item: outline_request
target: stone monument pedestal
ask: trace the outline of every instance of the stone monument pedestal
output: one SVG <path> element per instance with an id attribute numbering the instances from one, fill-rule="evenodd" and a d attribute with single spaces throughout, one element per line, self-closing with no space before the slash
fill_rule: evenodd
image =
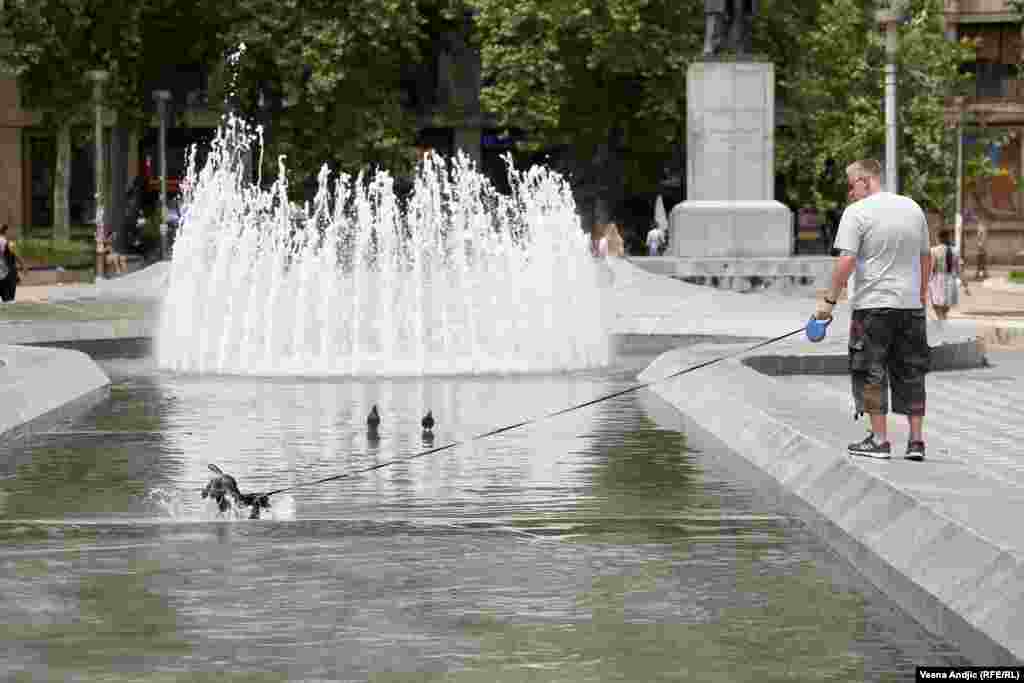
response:
<path id="1" fill-rule="evenodd" d="M 691 64 L 687 77 L 687 200 L 673 208 L 670 215 L 670 255 L 678 257 L 787 257 L 793 254 L 793 223 L 790 209 L 774 199 L 774 65 L 769 63 L 704 61 Z"/>
<path id="2" fill-rule="evenodd" d="M 785 205 L 773 200 L 739 200 L 735 201 L 686 201 L 674 207 L 670 218 L 672 255 L 680 257 L 790 257 L 793 252 L 792 212 Z"/>

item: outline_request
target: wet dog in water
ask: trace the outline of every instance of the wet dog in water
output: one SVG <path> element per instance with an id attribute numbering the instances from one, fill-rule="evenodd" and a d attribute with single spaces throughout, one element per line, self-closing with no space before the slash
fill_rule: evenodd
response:
<path id="1" fill-rule="evenodd" d="M 223 472 L 218 466 L 209 463 L 208 468 L 216 475 L 210 480 L 202 492 L 202 499 L 209 497 L 215 501 L 220 512 L 226 512 L 233 502 L 236 507 L 241 506 L 251 507 L 250 519 L 259 519 L 261 510 L 270 508 L 269 496 L 259 493 L 244 494 L 239 490 L 236 479 L 232 476 Z"/>

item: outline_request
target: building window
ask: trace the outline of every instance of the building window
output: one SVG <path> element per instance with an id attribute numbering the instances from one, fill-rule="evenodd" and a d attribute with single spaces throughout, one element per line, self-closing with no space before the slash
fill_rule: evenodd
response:
<path id="1" fill-rule="evenodd" d="M 964 70 L 976 76 L 976 96 L 988 98 L 997 97 L 1011 97 L 1021 94 L 1017 85 L 1018 63 L 1021 51 L 1021 23 L 990 23 L 986 24 L 963 24 L 959 26 L 960 37 L 977 41 L 976 63 L 965 65 Z"/>
<path id="2" fill-rule="evenodd" d="M 56 156 L 55 142 L 53 137 L 39 137 L 34 136 L 28 136 L 30 179 L 29 185 L 30 201 L 29 221 L 31 226 L 38 227 L 48 227 L 53 225 L 52 199 L 53 185 L 53 168 Z"/>
<path id="3" fill-rule="evenodd" d="M 986 157 L 990 168 L 997 173 L 985 181 L 987 203 L 996 211 L 1019 213 L 1017 182 L 1021 172 L 1021 138 L 1019 128 L 989 128 L 983 136 L 977 136 L 969 134 L 964 135 L 964 144 L 965 158 Z"/>

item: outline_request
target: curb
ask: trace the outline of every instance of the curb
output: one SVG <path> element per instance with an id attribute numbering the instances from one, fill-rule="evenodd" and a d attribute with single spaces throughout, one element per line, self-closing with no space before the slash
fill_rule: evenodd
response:
<path id="1" fill-rule="evenodd" d="M 35 432 L 48 430 L 62 421 L 75 418 L 109 396 L 110 379 L 90 357 L 79 351 L 12 346 L 0 346 L 0 354 L 5 364 L 0 370 L 0 382 L 4 387 L 4 405 L 12 407 L 0 414 L 0 449 L 6 449 L 25 439 Z"/>
<path id="2" fill-rule="evenodd" d="M 742 363 L 762 374 L 772 376 L 795 375 L 846 375 L 849 371 L 849 358 L 845 351 L 841 353 L 789 355 L 764 354 L 742 358 Z M 986 366 L 985 345 L 979 338 L 965 341 L 939 344 L 931 347 L 930 371 L 936 371 L 966 369 Z"/>
<path id="3" fill-rule="evenodd" d="M 0 322 L 0 344 L 22 345 L 51 344 L 86 341 L 126 339 L 134 339 L 153 336 L 158 326 L 158 321 L 150 319 L 127 319 L 101 320 L 51 321 L 42 320 L 30 321 L 10 321 Z"/>
<path id="4" fill-rule="evenodd" d="M 996 346 L 1024 347 L 1024 322 L 1017 322 L 1011 323 L 1007 322 L 993 323 L 985 321 L 978 321 L 977 326 L 979 334 L 985 343 Z"/>

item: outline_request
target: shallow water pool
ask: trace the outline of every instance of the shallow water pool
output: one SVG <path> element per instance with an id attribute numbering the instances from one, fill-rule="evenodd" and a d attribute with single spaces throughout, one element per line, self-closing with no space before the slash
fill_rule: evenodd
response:
<path id="1" fill-rule="evenodd" d="M 635 382 L 636 361 L 607 370 L 542 376 L 357 381 L 184 376 L 160 372 L 147 358 L 105 361 L 113 383 L 109 399 L 78 420 L 35 438 L 0 465 L 0 629 L 7 644 L 0 668 L 41 680 L 96 680 L 649 681 L 907 680 L 915 665 L 966 663 L 953 646 L 931 637 L 884 598 L 780 506 L 742 476 L 744 462 L 712 442 L 684 434 L 672 408 L 643 390 L 498 435 L 354 477 L 306 488 L 303 483 L 421 452 L 426 447 L 418 421 L 429 407 L 438 421 L 432 445 L 439 446 L 613 392 Z M 273 499 L 272 518 L 254 521 L 223 518 L 200 498 L 210 462 L 237 476 L 243 491 L 301 486 Z M 367 438 L 364 417 L 373 403 L 383 415 L 379 442 Z"/>

